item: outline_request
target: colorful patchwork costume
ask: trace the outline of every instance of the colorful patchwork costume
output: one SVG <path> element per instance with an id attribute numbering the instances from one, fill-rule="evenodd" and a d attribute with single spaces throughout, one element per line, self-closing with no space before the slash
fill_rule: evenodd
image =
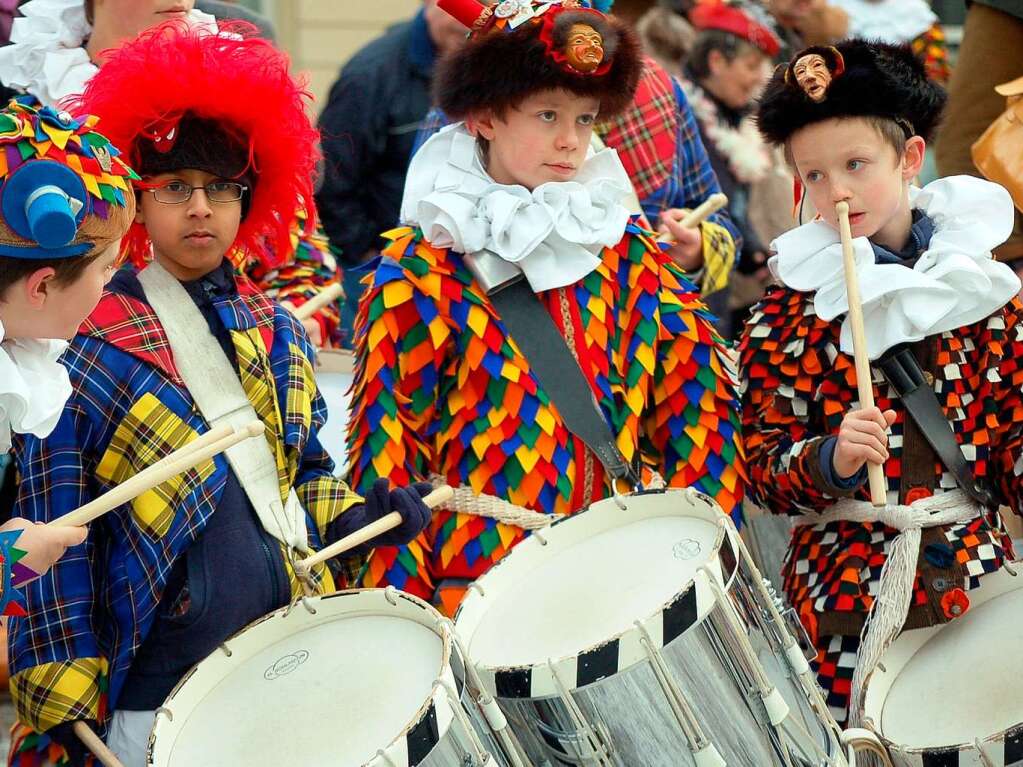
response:
<path id="1" fill-rule="evenodd" d="M 884 466 L 889 505 L 922 503 L 960 487 L 953 473 L 939 459 L 876 362 L 888 352 L 911 348 L 978 483 L 990 492 L 991 502 L 959 522 L 924 528 L 905 630 L 948 622 L 969 609 L 969 591 L 1013 554 L 997 513 L 999 503 L 1021 511 L 1020 465 L 1023 458 L 1023 306 L 1016 297 L 1020 281 L 989 252 L 1012 231 L 1011 201 L 1003 188 L 969 177 L 950 177 L 910 191 L 912 226 L 907 249 L 897 254 L 860 236 L 854 241 L 876 406 L 896 411 Z M 819 219 L 782 235 L 772 245 L 771 269 L 780 282 L 754 309 L 740 345 L 744 434 L 749 463 L 751 500 L 772 513 L 800 516 L 826 513 L 844 498 L 868 499 L 865 469 L 850 481 L 836 476 L 830 460 L 845 413 L 859 407 L 838 232 Z M 881 573 L 899 531 L 883 523 L 841 520 L 803 523 L 794 532 L 783 567 L 785 590 L 819 651 L 816 668 L 837 720 L 845 720 L 864 623 L 878 597 Z M 909 49 L 850 41 L 831 49 L 844 64 L 844 73 L 836 73 L 824 99 L 810 100 L 782 70 L 769 84 L 758 115 L 761 130 L 772 143 L 782 144 L 801 127 L 836 117 L 874 117 L 895 120 L 910 135 L 929 136 L 945 100 Z"/>
<path id="2" fill-rule="evenodd" d="M 660 472 L 670 486 L 692 486 L 716 499 L 726 513 L 734 511 L 744 483 L 736 401 L 722 347 L 697 292 L 622 205 L 629 181 L 613 149 L 591 154 L 572 183 L 548 182 L 529 192 L 522 186 L 494 184 L 479 161 L 476 141 L 460 122 L 440 130 L 414 157 L 406 186 L 403 219 L 413 226 L 387 233 L 391 241 L 361 303 L 357 333 L 357 365 L 349 439 L 353 486 L 366 487 L 381 475 L 400 483 L 433 475 L 544 514 L 570 514 L 612 492 L 601 462 L 569 431 L 463 254 L 489 248 L 521 266 L 530 285 L 580 365 L 624 458 Z M 511 28 L 505 7 L 481 22 L 463 52 L 442 69 L 439 93 L 450 93 L 458 72 L 487 79 L 486 56 L 527 58 L 541 82 L 520 83 L 511 100 L 556 84 L 579 92 L 600 94 L 602 116 L 627 104 L 641 64 L 631 34 L 612 18 L 586 8 L 581 19 L 595 19 L 605 37 L 616 36 L 615 57 L 593 76 L 567 74 L 558 64 L 536 61 L 546 55 L 536 36 L 579 13 L 576 3 L 552 6 L 524 3 L 515 6 L 528 20 Z M 438 603 L 452 613 L 467 581 L 480 576 L 525 536 L 525 530 L 484 517 L 441 511 L 424 537 L 405 547 L 375 549 L 362 581 L 367 587 L 390 584 Z M 439 99 L 444 112 L 461 118 L 465 112 L 459 98 L 485 105 L 488 83 L 463 84 L 456 95 Z M 505 239 L 475 211 L 502 207 L 520 201 L 521 217 L 505 226 Z M 479 3 L 463 3 L 467 27 L 480 14 Z M 530 197 L 563 212 L 547 220 Z M 559 199 L 571 192 L 576 216 Z"/>
<path id="3" fill-rule="evenodd" d="M 16 624 L 10 636 L 11 688 L 20 723 L 12 752 L 15 765 L 87 761 L 68 725 L 88 720 L 127 763 L 138 763 L 155 710 L 187 671 L 240 628 L 304 593 L 292 566 L 293 558 L 342 537 L 399 505 L 392 492 L 375 487 L 366 502 L 333 474 L 335 467 L 316 436 L 327 415 L 310 363 L 314 352 L 298 320 L 236 273 L 226 252 L 251 252 L 255 242 L 288 243 L 299 200 L 311 198 L 316 133 L 307 117 L 304 91 L 290 76 L 287 57 L 266 42 L 226 30 L 216 34 L 170 22 L 122 46 L 88 84 L 82 102 L 107 117 L 110 134 L 123 137 L 128 157 L 148 180 L 193 169 L 219 180 L 205 186 L 206 205 L 234 204 L 225 215 L 240 217 L 237 239 L 202 278 L 176 281 L 142 224 L 136 222 L 126 240 L 137 264 L 155 252 L 155 261 L 140 271 L 122 268 L 64 356 L 74 392 L 49 438 L 23 438 L 17 451 L 20 481 L 16 512 L 31 520 L 47 521 L 64 514 L 117 485 L 209 430 L 205 406 L 189 384 L 173 332 L 147 278 L 161 270 L 201 324 L 190 329 L 188 338 L 219 346 L 237 377 L 239 392 L 265 429 L 270 497 L 265 505 L 233 457 L 216 456 L 91 523 L 88 541 L 28 590 L 29 617 Z M 225 179 L 244 179 L 239 197 L 221 204 L 210 190 Z M 423 529 L 430 514 L 416 493 L 418 522 L 409 532 L 386 539 L 391 544 L 409 540 Z M 318 565 L 309 587 L 323 593 L 335 587 L 330 570 Z M 186 205 L 159 199 L 171 186 L 139 181 L 156 205 Z"/>

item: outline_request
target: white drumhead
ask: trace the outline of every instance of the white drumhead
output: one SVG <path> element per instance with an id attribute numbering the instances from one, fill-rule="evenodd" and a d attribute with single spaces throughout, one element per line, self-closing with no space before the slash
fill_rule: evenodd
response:
<path id="1" fill-rule="evenodd" d="M 321 350 L 319 354 L 321 363 L 316 372 L 316 381 L 320 394 L 324 397 L 328 412 L 327 421 L 318 433 L 320 443 L 336 464 L 335 472 L 339 477 L 347 472 L 347 429 L 350 401 L 350 390 L 353 380 L 351 369 L 351 355 L 347 353 L 327 350 Z"/>
<path id="2" fill-rule="evenodd" d="M 536 538 L 525 540 L 479 582 L 486 596 L 470 593 L 457 620 L 458 631 L 468 642 L 468 653 L 477 665 L 493 668 L 533 665 L 577 653 L 614 637 L 663 607 L 694 578 L 698 568 L 714 559 L 720 542 L 719 511 L 692 499 L 680 490 L 625 498 L 629 509 L 622 511 L 611 501 L 601 502 L 582 514 L 542 533 L 549 543 L 541 546 Z"/>
<path id="3" fill-rule="evenodd" d="M 401 594 L 392 607 L 380 589 L 308 600 L 317 611 L 314 616 L 299 604 L 286 616 L 280 611 L 244 630 L 229 641 L 230 657 L 220 649 L 193 669 L 164 704 L 171 716 L 159 714 L 153 731 L 151 764 L 166 767 L 205 764 L 264 766 L 292 764 L 356 767 L 369 763 L 379 751 L 401 737 L 430 700 L 435 680 L 443 674 L 450 679 L 449 648 L 434 626 L 439 617 L 427 604 Z"/>
<path id="4" fill-rule="evenodd" d="M 964 616 L 937 629 L 926 629 L 929 635 L 894 675 L 883 701 L 880 719 L 880 733 L 891 742 L 910 749 L 971 743 L 978 738 L 982 740 L 1023 722 L 1023 698 L 1018 687 L 1023 670 L 1023 585 L 1008 581 L 1014 588 L 978 604 L 986 582 L 997 574 L 983 578 L 981 589 L 969 592 L 971 607 Z M 911 641 L 916 632 L 910 631 L 902 636 Z"/>

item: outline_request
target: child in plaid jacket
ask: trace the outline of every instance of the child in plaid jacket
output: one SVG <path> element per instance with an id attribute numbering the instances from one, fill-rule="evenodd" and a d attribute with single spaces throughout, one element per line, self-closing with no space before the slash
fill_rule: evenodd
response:
<path id="1" fill-rule="evenodd" d="M 287 242 L 293 213 L 288 207 L 310 197 L 316 145 L 302 90 L 289 74 L 287 58 L 265 41 L 249 37 L 244 27 L 214 33 L 171 22 L 122 47 L 89 83 L 81 102 L 106 117 L 108 135 L 119 137 L 143 178 L 129 249 L 139 269 L 118 272 L 65 356 L 75 391 L 48 438 L 27 437 L 20 443 L 18 512 L 41 522 L 58 517 L 157 462 L 211 428 L 199 388 L 229 389 L 225 379 L 206 384 L 188 373 L 189 347 L 202 339 L 237 379 L 231 384 L 264 427 L 271 501 L 264 505 L 242 464 L 218 455 L 93 523 L 87 543 L 27 593 L 32 615 L 10 633 L 11 689 L 20 722 L 12 754 L 13 764 L 84 763 L 90 759 L 73 733 L 76 721 L 89 721 L 126 765 L 142 765 L 155 710 L 189 669 L 245 625 L 305 593 L 293 566 L 295 557 L 327 544 L 395 510 L 404 521 L 374 542 L 400 544 L 417 535 L 431 517 L 421 498 L 430 486 L 391 489 L 384 480 L 361 497 L 334 475 L 335 468 L 316 436 L 327 415 L 310 362 L 315 353 L 299 321 L 237 274 L 228 257 L 259 241 Z M 332 571 L 319 565 L 309 586 L 321 593 L 334 589 Z M 192 322 L 184 345 L 171 322 Z"/>
<path id="2" fill-rule="evenodd" d="M 118 158 L 118 151 L 94 130 L 95 118 L 72 119 L 69 115 L 16 100 L 0 113 L 0 143 L 5 147 L 0 172 L 4 186 L 0 196 L 0 455 L 7 456 L 13 433 L 30 433 L 43 437 L 53 429 L 71 391 L 67 370 L 57 360 L 88 313 L 94 308 L 118 258 L 121 236 L 127 231 L 135 208 L 130 183 L 135 174 Z M 24 615 L 24 610 L 13 589 L 47 570 L 70 546 L 82 543 L 86 531 L 79 528 L 47 528 L 17 517 L 0 526 L 0 615 Z"/>

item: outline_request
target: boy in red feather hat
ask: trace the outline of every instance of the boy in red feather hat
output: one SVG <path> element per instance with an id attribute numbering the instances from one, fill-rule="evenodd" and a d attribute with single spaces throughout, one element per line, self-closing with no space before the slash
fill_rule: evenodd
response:
<path id="1" fill-rule="evenodd" d="M 22 727 L 12 752 L 15 764 L 82 763 L 88 758 L 72 731 L 75 721 L 89 721 L 127 765 L 142 764 L 155 711 L 186 671 L 239 629 L 303 593 L 292 563 L 308 553 L 390 512 L 400 511 L 403 523 L 374 542 L 398 544 L 415 537 L 431 518 L 420 488 L 391 489 L 385 479 L 370 486 L 365 501 L 334 476 L 334 466 L 316 438 L 326 412 L 309 362 L 313 351 L 299 322 L 236 274 L 226 256 L 262 237 L 285 247 L 295 206 L 311 197 L 316 135 L 306 116 L 305 91 L 290 75 L 287 58 L 266 42 L 227 30 L 220 35 L 170 22 L 121 47 L 89 83 L 81 101 L 85 109 L 103 114 L 106 134 L 118 137 L 143 179 L 129 252 L 142 270 L 121 269 L 65 355 L 75 392 L 49 438 L 27 438 L 19 455 L 21 478 L 16 511 L 31 520 L 52 520 L 145 468 L 219 423 L 261 420 L 266 436 L 248 440 L 94 523 L 87 546 L 61 561 L 52 577 L 38 581 L 28 592 L 31 616 L 15 625 L 10 638 L 12 693 Z M 333 589 L 331 573 L 321 566 L 313 575 L 317 591 Z"/>

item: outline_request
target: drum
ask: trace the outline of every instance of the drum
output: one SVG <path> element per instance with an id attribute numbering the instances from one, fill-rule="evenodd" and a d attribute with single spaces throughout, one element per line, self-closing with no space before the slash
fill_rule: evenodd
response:
<path id="1" fill-rule="evenodd" d="M 607 500 L 534 533 L 471 587 L 455 619 L 456 630 L 484 685 L 494 696 L 533 764 L 664 767 L 722 765 L 737 767 L 845 765 L 838 730 L 800 653 L 731 524 L 713 500 L 692 490 L 661 490 Z"/>
<path id="2" fill-rule="evenodd" d="M 460 661 L 456 654 L 446 619 L 423 601 L 393 589 L 349 591 L 304 600 L 271 614 L 241 631 L 186 675 L 159 710 L 150 739 L 147 764 L 156 767 L 209 765 L 357 767 L 363 765 L 378 767 L 493 767 L 497 765 L 474 730 L 470 713 L 461 704 Z"/>
<path id="3" fill-rule="evenodd" d="M 319 439 L 322 446 L 335 462 L 337 475 L 342 477 L 347 471 L 347 426 L 350 402 L 350 390 L 353 380 L 354 359 L 352 354 L 347 351 L 330 349 L 320 349 L 317 356 L 316 377 L 317 386 L 327 405 L 328 417 L 326 422 L 319 432 Z"/>
<path id="4" fill-rule="evenodd" d="M 864 698 L 864 719 L 886 745 L 893 763 L 899 767 L 999 767 L 1023 764 L 1023 698 L 1018 685 L 1023 671 L 1023 577 L 1015 577 L 1006 568 L 983 577 L 979 588 L 969 591 L 970 607 L 966 613 L 948 624 L 905 632 L 890 646 L 868 680 Z M 1018 572 L 1022 563 L 1014 564 L 1013 571 Z"/>

